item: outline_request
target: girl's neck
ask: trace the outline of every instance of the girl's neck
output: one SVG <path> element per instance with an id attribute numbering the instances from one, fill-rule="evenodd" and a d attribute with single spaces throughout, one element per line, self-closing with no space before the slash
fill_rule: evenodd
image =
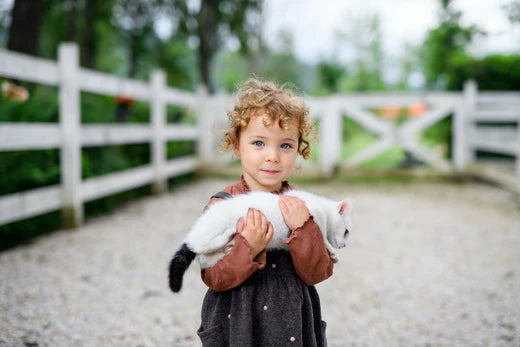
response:
<path id="1" fill-rule="evenodd" d="M 253 189 L 251 189 L 251 186 L 247 183 L 246 179 L 243 173 L 240 178 L 240 181 L 242 185 L 245 192 L 256 191 L 268 191 L 272 193 L 278 194 L 282 193 L 289 187 L 289 183 L 285 180 L 280 183 L 279 187 L 276 188 L 271 190 L 255 189 L 253 185 Z"/>

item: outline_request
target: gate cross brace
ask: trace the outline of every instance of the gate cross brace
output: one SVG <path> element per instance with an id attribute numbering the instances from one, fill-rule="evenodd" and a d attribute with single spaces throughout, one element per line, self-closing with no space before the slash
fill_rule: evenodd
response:
<path id="1" fill-rule="evenodd" d="M 347 160 L 346 165 L 350 167 L 356 166 L 378 155 L 394 144 L 398 144 L 408 151 L 427 163 L 431 165 L 436 169 L 442 172 L 447 172 L 451 170 L 452 166 L 450 162 L 445 159 L 439 154 L 419 143 L 419 136 L 422 131 L 439 120 L 449 115 L 454 109 L 454 104 L 448 104 L 438 105 L 427 112 L 419 118 L 410 119 L 400 126 L 395 126 L 391 120 L 382 119 L 354 104 L 344 106 L 342 111 L 349 117 L 370 131 L 380 136 L 377 141 Z"/>

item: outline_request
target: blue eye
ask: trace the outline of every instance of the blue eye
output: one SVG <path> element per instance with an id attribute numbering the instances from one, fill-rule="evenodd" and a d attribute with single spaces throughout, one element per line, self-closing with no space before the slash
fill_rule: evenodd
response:
<path id="1" fill-rule="evenodd" d="M 285 143 L 280 146 L 284 149 L 289 149 L 293 147 L 290 145 L 291 144 Z"/>
<path id="2" fill-rule="evenodd" d="M 253 144 L 256 146 L 263 146 L 263 142 L 261 141 L 255 141 Z"/>

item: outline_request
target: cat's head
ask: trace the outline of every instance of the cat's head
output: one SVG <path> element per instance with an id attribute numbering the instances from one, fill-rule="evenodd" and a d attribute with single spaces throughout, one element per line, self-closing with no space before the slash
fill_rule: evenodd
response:
<path id="1" fill-rule="evenodd" d="M 353 199 L 345 199 L 345 200 L 338 202 L 333 206 L 333 210 L 329 219 L 328 232 L 327 238 L 333 247 L 338 249 L 346 246 L 346 241 L 349 235 L 352 230 L 352 225 L 351 214 L 353 206 Z"/>

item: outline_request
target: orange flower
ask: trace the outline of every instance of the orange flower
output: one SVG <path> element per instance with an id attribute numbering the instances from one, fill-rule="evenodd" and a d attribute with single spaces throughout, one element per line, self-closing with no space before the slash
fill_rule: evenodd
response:
<path id="1" fill-rule="evenodd" d="M 28 100 L 29 96 L 29 93 L 26 88 L 17 85 L 6 81 L 5 80 L 2 84 L 2 88 L 3 96 L 12 100 L 24 102 L 24 101 Z"/>
<path id="2" fill-rule="evenodd" d="M 423 115 L 427 110 L 427 106 L 423 103 L 421 102 L 417 102 L 412 104 L 408 107 L 408 112 L 410 117 L 419 117 Z"/>
<path id="3" fill-rule="evenodd" d="M 380 111 L 382 117 L 385 118 L 389 119 L 393 119 L 397 118 L 400 112 L 400 108 L 396 106 L 391 105 L 387 105 L 387 106 L 382 107 Z"/>
<path id="4" fill-rule="evenodd" d="M 131 98 L 127 96 L 121 95 L 120 95 L 116 97 L 116 103 L 119 104 L 125 104 L 132 105 L 134 103 L 134 99 Z"/>

